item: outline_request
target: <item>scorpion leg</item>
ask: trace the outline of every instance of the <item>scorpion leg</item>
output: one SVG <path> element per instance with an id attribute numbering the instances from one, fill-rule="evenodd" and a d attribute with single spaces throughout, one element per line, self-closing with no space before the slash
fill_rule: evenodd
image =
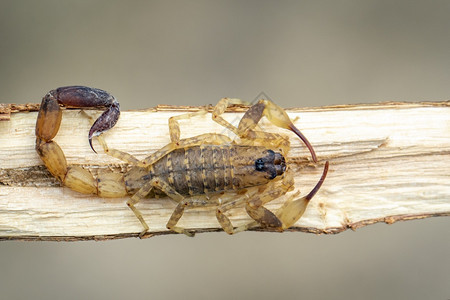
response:
<path id="1" fill-rule="evenodd" d="M 212 119 L 219 124 L 225 127 L 239 136 L 239 132 L 237 128 L 227 121 L 221 116 L 225 111 L 229 105 L 237 104 L 241 104 L 245 105 L 248 104 L 248 103 L 239 99 L 231 98 L 222 98 L 216 105 L 214 108 L 212 115 Z"/>
<path id="2" fill-rule="evenodd" d="M 186 199 L 179 202 L 171 216 L 166 226 L 170 230 L 180 233 L 186 234 L 188 236 L 192 237 L 196 234 L 194 230 L 190 230 L 177 226 L 176 225 L 182 216 L 186 208 L 201 207 L 209 206 L 214 205 L 205 200 L 190 198 L 191 199 Z"/>
<path id="3" fill-rule="evenodd" d="M 208 112 L 206 108 L 200 110 L 196 112 L 188 113 L 170 117 L 169 120 L 169 132 L 172 143 L 176 143 L 180 141 L 180 131 L 179 120 L 189 119 L 193 117 L 206 114 Z"/>
<path id="4" fill-rule="evenodd" d="M 225 232 L 229 234 L 232 234 L 246 230 L 257 223 L 254 221 L 234 228 L 229 218 L 225 214 L 228 210 L 246 203 L 250 196 L 259 192 L 259 189 L 255 188 L 253 190 L 239 195 L 225 196 L 227 195 L 214 196 L 208 200 L 197 199 L 193 198 L 182 200 L 184 201 L 179 202 L 170 219 L 167 224 L 167 228 L 176 232 L 185 234 L 192 237 L 195 233 L 193 230 L 188 230 L 184 228 L 176 226 L 178 222 L 187 208 L 214 206 L 220 205 L 216 210 L 216 217 L 219 223 Z"/>
<path id="5" fill-rule="evenodd" d="M 150 155 L 138 164 L 138 166 L 143 167 L 148 166 L 154 163 L 164 156 L 176 149 L 183 148 L 205 144 L 212 144 L 216 145 L 227 144 L 233 142 L 230 138 L 224 135 L 215 133 L 203 134 L 193 137 L 184 139 L 180 139 L 180 128 L 179 121 L 206 114 L 208 110 L 205 108 L 198 111 L 180 115 L 169 118 L 169 133 L 171 142 L 164 147 Z M 224 98 L 219 109 L 226 109 L 228 101 L 232 103 L 244 103 L 238 99 L 230 99 Z M 234 128 L 232 125 L 219 116 L 221 112 L 219 110 L 218 118 L 222 120 L 230 126 Z M 216 105 L 215 111 L 217 110 L 219 105 Z"/>
<path id="6" fill-rule="evenodd" d="M 132 155 L 126 152 L 121 151 L 116 149 L 112 149 L 108 147 L 106 142 L 103 136 L 99 135 L 97 138 L 99 143 L 102 147 L 105 154 L 123 161 L 129 164 L 134 165 L 138 164 L 139 160 Z M 85 111 L 83 109 L 82 113 L 90 120 L 93 125 L 95 121 L 93 117 Z"/>
<path id="7" fill-rule="evenodd" d="M 320 188 L 324 181 L 328 171 L 329 164 L 327 160 L 325 164 L 322 176 L 314 188 L 305 196 L 299 199 L 293 200 L 300 194 L 298 192 L 288 198 L 281 208 L 279 208 L 276 214 L 275 214 L 263 207 L 263 205 L 287 193 L 293 186 L 294 181 L 293 180 L 292 174 L 287 174 L 280 187 L 268 187 L 260 195 L 256 195 L 247 202 L 246 209 L 248 214 L 255 220 L 262 225 L 282 231 L 290 227 L 298 221 L 303 214 L 310 201 Z"/>
<path id="8" fill-rule="evenodd" d="M 211 144 L 216 144 L 218 145 L 226 143 L 231 143 L 231 139 L 224 135 L 211 133 L 207 134 L 203 134 L 193 137 L 184 139 L 180 139 L 180 128 L 179 121 L 182 120 L 189 119 L 196 116 L 203 115 L 207 113 L 207 107 L 196 112 L 189 113 L 171 117 L 169 119 L 169 133 L 171 142 L 164 147 L 157 151 L 152 154 L 139 163 L 139 166 L 144 167 L 150 165 L 154 163 L 164 156 L 176 149 L 189 147 L 204 144 L 204 143 Z"/>
<path id="9" fill-rule="evenodd" d="M 127 201 L 127 204 L 134 213 L 141 223 L 144 229 L 139 235 L 141 239 L 149 229 L 149 227 L 145 221 L 142 214 L 135 206 L 140 200 L 144 198 L 150 193 L 152 189 L 157 189 L 163 192 L 168 196 L 178 203 L 182 203 L 185 198 L 181 195 L 172 187 L 166 182 L 160 178 L 155 177 L 147 183 L 136 193 Z M 183 212 L 177 217 L 180 210 L 180 204 L 178 205 L 167 224 L 167 228 L 174 231 L 179 233 L 183 233 L 189 236 L 194 236 L 193 231 L 186 230 L 175 226 L 178 220 L 180 219 Z"/>
<path id="10" fill-rule="evenodd" d="M 272 182 L 265 186 L 257 187 L 251 189 L 237 198 L 229 202 L 225 198 L 221 201 L 226 203 L 222 205 L 216 210 L 216 216 L 218 220 L 225 232 L 232 234 L 247 230 L 259 223 L 262 226 L 270 228 L 274 228 L 280 230 L 284 230 L 283 222 L 273 213 L 264 207 L 265 204 L 285 194 L 293 188 L 293 183 L 294 183 L 292 175 L 288 173 L 281 181 Z M 248 214 L 254 221 L 244 224 L 234 228 L 229 218 L 224 214 L 229 210 L 244 204 Z"/>
<path id="11" fill-rule="evenodd" d="M 276 182 L 272 182 L 265 186 L 261 187 L 259 192 L 251 197 L 247 202 L 245 207 L 247 212 L 250 217 L 265 227 L 279 229 L 277 230 L 282 230 L 283 225 L 281 220 L 273 213 L 269 210 L 264 207 L 265 204 L 278 198 L 285 194 L 289 191 L 293 189 L 294 182 L 293 177 L 291 173 L 286 173 L 285 177 L 280 181 Z"/>
<path id="12" fill-rule="evenodd" d="M 105 140 L 102 136 L 98 136 L 98 140 L 103 149 L 106 154 L 110 156 L 132 165 L 137 165 L 140 161 L 132 155 L 126 152 L 115 149 L 110 149 L 107 145 Z"/>
<path id="13" fill-rule="evenodd" d="M 182 200 L 183 196 L 180 195 L 170 187 L 167 183 L 163 181 L 159 178 L 155 177 L 148 182 L 131 197 L 127 202 L 127 204 L 134 213 L 141 223 L 144 229 L 139 235 L 141 239 L 149 229 L 149 227 L 145 221 L 142 214 L 135 206 L 140 200 L 145 198 L 154 188 L 161 190 L 173 199 L 178 202 Z"/>
<path id="14" fill-rule="evenodd" d="M 216 217 L 219 223 L 225 232 L 231 235 L 239 232 L 244 231 L 253 226 L 257 224 L 255 221 L 239 226 L 235 228 L 232 224 L 230 220 L 225 213 L 231 209 L 235 207 L 241 206 L 241 205 L 246 203 L 248 199 L 255 194 L 259 192 L 258 189 L 253 188 L 253 191 L 249 190 L 245 193 L 237 196 L 237 200 L 235 195 L 231 196 L 235 200 L 227 201 L 227 198 L 223 199 L 224 195 L 220 196 L 221 202 L 225 202 L 216 209 Z"/>
<path id="15" fill-rule="evenodd" d="M 153 188 L 154 184 L 153 180 L 151 180 L 151 181 L 147 183 L 132 196 L 127 202 L 127 204 L 141 223 L 144 229 L 139 235 L 141 239 L 144 235 L 149 229 L 149 227 L 145 221 L 142 215 L 142 214 L 135 206 L 140 200 L 144 198 L 150 193 Z"/>
<path id="16" fill-rule="evenodd" d="M 227 121 L 221 116 L 229 105 L 233 105 L 237 104 L 244 105 L 248 105 L 249 103 L 239 99 L 231 98 L 222 98 L 217 104 L 214 108 L 212 115 L 212 119 L 219 124 L 228 129 L 234 133 L 241 138 L 240 143 L 244 145 L 256 145 L 265 146 L 268 144 L 276 148 L 282 148 L 286 152 L 288 152 L 289 146 L 289 139 L 283 135 L 252 130 L 254 129 L 259 129 L 257 124 L 259 120 L 255 122 L 253 127 L 247 130 L 240 128 L 236 127 Z"/>
<path id="17" fill-rule="evenodd" d="M 194 231 L 185 229 L 176 225 L 184 213 L 185 209 L 189 208 L 213 206 L 220 205 L 216 210 L 216 217 L 223 230 L 228 234 L 232 234 L 246 230 L 257 223 L 254 221 L 238 227 L 234 228 L 229 218 L 224 214 L 229 210 L 235 207 L 237 207 L 245 203 L 249 197 L 249 193 L 243 193 L 245 194 L 238 195 L 236 200 L 236 195 L 231 196 L 235 200 L 229 201 L 222 196 L 217 197 L 216 199 L 210 198 L 208 201 L 194 198 L 184 200 L 179 202 L 170 219 L 167 224 L 167 228 L 176 232 L 185 234 L 189 236 L 194 236 Z M 259 191 L 255 188 L 252 195 Z M 224 199 L 226 204 L 219 205 Z"/>
<path id="18" fill-rule="evenodd" d="M 186 207 L 191 206 L 200 206 L 209 205 L 204 201 L 191 199 L 187 199 L 176 191 L 172 186 L 163 180 L 159 178 L 153 178 L 151 181 L 154 187 L 162 191 L 168 196 L 178 203 L 167 224 L 167 229 L 174 231 L 178 233 L 182 233 L 192 238 L 195 234 L 195 231 L 189 230 L 176 226 L 177 223 L 182 216 Z"/>
<path id="19" fill-rule="evenodd" d="M 238 127 L 239 135 L 243 136 L 254 128 L 263 116 L 264 116 L 273 124 L 281 128 L 287 129 L 295 133 L 305 144 L 309 150 L 311 154 L 313 161 L 317 163 L 317 158 L 314 150 L 312 146 L 303 134 L 294 125 L 285 111 L 285 110 L 280 107 L 271 101 L 267 100 L 260 100 L 257 104 L 253 105 L 244 115 L 240 122 Z"/>

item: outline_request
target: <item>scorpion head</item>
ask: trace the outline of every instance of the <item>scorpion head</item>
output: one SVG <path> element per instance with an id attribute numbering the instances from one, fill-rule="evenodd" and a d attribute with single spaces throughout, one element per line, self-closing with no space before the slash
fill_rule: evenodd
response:
<path id="1" fill-rule="evenodd" d="M 285 172 L 286 168 L 286 164 L 285 159 L 282 154 L 275 152 L 272 150 L 267 150 L 267 155 L 263 157 L 259 158 L 255 160 L 255 167 L 256 171 L 264 172 L 267 173 L 267 179 L 273 179 L 277 176 L 281 175 Z"/>

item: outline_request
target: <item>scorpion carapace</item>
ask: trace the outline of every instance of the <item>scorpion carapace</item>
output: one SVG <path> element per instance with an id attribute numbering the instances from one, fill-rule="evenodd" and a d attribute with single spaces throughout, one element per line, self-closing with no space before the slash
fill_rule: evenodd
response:
<path id="1" fill-rule="evenodd" d="M 222 98 L 212 111 L 212 119 L 236 134 L 237 138 L 233 140 L 223 134 L 209 133 L 185 139 L 180 139 L 179 121 L 208 113 L 206 109 L 169 118 L 170 143 L 144 159 L 139 160 L 130 154 L 116 149 L 109 149 L 101 134 L 115 126 L 120 114 L 119 103 L 109 93 L 102 90 L 80 86 L 69 86 L 50 91 L 43 98 L 36 124 L 36 150 L 51 174 L 57 178 L 66 186 L 81 193 L 96 194 L 102 197 L 130 197 L 127 203 L 140 222 L 143 229 L 138 236 L 143 237 L 149 229 L 144 217 L 135 204 L 149 195 L 167 195 L 178 204 L 166 225 L 169 230 L 193 236 L 196 230 L 182 228 L 176 225 L 186 209 L 209 206 L 215 208 L 216 218 L 225 232 L 232 234 L 259 225 L 281 231 L 291 227 L 303 214 L 310 200 L 320 188 L 325 179 L 329 163 L 325 162 L 323 173 L 319 181 L 309 194 L 299 198 L 299 192 L 290 195 L 275 214 L 264 207 L 265 204 L 284 195 L 294 189 L 294 180 L 286 159 L 290 147 L 289 138 L 283 135 L 262 131 L 258 125 L 259 120 L 264 116 L 275 125 L 292 131 L 305 143 L 311 154 L 313 162 L 318 162 L 312 145 L 293 124 L 284 110 L 269 100 L 261 100 L 247 110 L 236 128 L 221 116 L 229 105 L 243 103 L 238 99 Z M 131 168 L 125 174 L 109 172 L 100 173 L 95 177 L 86 169 L 68 164 L 62 150 L 53 139 L 59 130 L 62 114 L 61 106 L 80 108 L 107 108 L 94 123 L 89 131 L 88 138 L 93 151 L 92 138 L 96 136 L 106 154 L 130 164 Z M 244 206 L 248 214 L 254 220 L 234 228 L 226 213 L 231 208 Z"/>

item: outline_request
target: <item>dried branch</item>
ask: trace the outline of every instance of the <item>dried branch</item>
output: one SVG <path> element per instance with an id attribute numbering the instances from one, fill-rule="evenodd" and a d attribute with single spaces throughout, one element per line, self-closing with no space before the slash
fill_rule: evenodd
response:
<path id="1" fill-rule="evenodd" d="M 292 119 L 299 118 L 295 123 L 314 145 L 320 161 L 316 166 L 309 162 L 306 148 L 291 134 L 292 148 L 288 158 L 291 166 L 296 172 L 296 187 L 306 194 L 320 177 L 324 161 L 330 160 L 330 171 L 323 187 L 310 204 L 305 214 L 290 230 L 317 233 L 336 233 L 378 222 L 392 223 L 397 221 L 450 215 L 450 102 L 431 103 L 385 103 L 370 105 L 341 106 L 288 110 Z M 110 239 L 135 236 L 143 228 L 125 203 L 126 199 L 103 199 L 99 197 L 79 194 L 61 186 L 45 169 L 34 149 L 34 129 L 37 113 L 28 111 L 36 110 L 38 105 L 0 105 L 0 139 L 0 239 L 65 240 Z M 149 110 L 124 112 L 115 128 L 104 135 L 110 147 L 126 151 L 141 159 L 169 142 L 167 120 L 170 116 L 198 109 L 194 107 L 159 106 Z M 87 135 L 90 123 L 78 110 L 65 110 L 60 131 L 55 139 L 63 149 L 69 162 L 89 167 L 93 172 L 107 168 L 122 172 L 127 168 L 124 164 L 103 154 L 95 155 L 88 146 Z M 153 235 L 170 233 L 164 227 L 176 205 L 171 200 L 163 199 L 149 199 L 139 204 Z M 200 232 L 221 230 L 212 209 L 187 211 L 179 223 L 182 227 L 195 228 Z M 181 127 L 183 138 L 207 132 L 217 132 L 233 136 L 206 116 L 183 121 Z M 235 225 L 250 221 L 244 209 L 231 210 L 231 218 Z M 242 115 L 243 107 L 234 107 L 224 116 L 230 121 L 237 121 Z M 274 211 L 283 202 L 283 197 L 267 206 Z M 261 125 L 268 131 L 282 132 L 266 122 Z"/>

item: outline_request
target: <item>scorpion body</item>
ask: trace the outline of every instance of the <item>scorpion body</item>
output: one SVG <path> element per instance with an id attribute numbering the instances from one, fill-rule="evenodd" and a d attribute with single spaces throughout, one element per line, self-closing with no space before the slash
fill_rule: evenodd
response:
<path id="1" fill-rule="evenodd" d="M 282 175 L 286 168 L 285 160 L 282 155 L 264 147 L 256 147 L 237 145 L 204 145 L 178 149 L 167 154 L 155 163 L 148 170 L 137 166 L 125 175 L 125 183 L 128 194 L 135 194 L 147 181 L 157 177 L 171 185 L 178 194 L 185 196 L 209 195 L 220 192 L 234 191 L 266 184 L 277 176 Z"/>
<path id="2" fill-rule="evenodd" d="M 325 179 L 328 169 L 328 162 L 326 162 L 322 176 L 314 188 L 305 196 L 297 199 L 299 192 L 290 196 L 275 214 L 265 208 L 265 204 L 293 190 L 294 180 L 285 157 L 289 150 L 289 140 L 286 136 L 261 131 L 257 124 L 264 115 L 275 125 L 293 131 L 306 145 L 310 151 L 313 161 L 317 163 L 317 158 L 311 144 L 292 123 L 284 110 L 267 100 L 261 100 L 246 111 L 237 128 L 220 116 L 230 104 L 241 104 L 241 100 L 224 98 L 215 106 L 212 116 L 213 120 L 234 132 L 240 141 L 232 140 L 224 135 L 209 133 L 186 139 L 180 139 L 179 121 L 207 113 L 205 110 L 169 118 L 170 143 L 141 161 L 126 152 L 114 149 L 109 149 L 101 134 L 115 126 L 120 114 L 119 104 L 113 96 L 102 90 L 81 86 L 69 86 L 50 91 L 43 98 L 36 124 L 36 150 L 51 174 L 57 178 L 66 186 L 81 193 L 96 194 L 102 197 L 130 197 L 127 203 L 145 229 L 138 236 L 143 237 L 149 228 L 142 214 L 135 206 L 143 198 L 154 195 L 167 195 L 178 204 L 166 225 L 169 230 L 193 236 L 195 231 L 176 226 L 186 208 L 210 206 L 216 207 L 216 217 L 224 231 L 230 234 L 245 230 L 257 224 L 280 231 L 289 228 L 301 217 L 309 202 L 320 188 Z M 97 137 L 105 153 L 131 165 L 130 170 L 124 174 L 109 172 L 102 172 L 95 177 L 86 169 L 68 164 L 62 150 L 53 139 L 58 132 L 62 116 L 61 106 L 81 108 L 107 108 L 93 124 L 88 135 L 90 146 L 95 151 L 92 145 L 92 138 Z M 238 227 L 233 226 L 226 213 L 229 209 L 243 205 L 253 221 Z"/>

